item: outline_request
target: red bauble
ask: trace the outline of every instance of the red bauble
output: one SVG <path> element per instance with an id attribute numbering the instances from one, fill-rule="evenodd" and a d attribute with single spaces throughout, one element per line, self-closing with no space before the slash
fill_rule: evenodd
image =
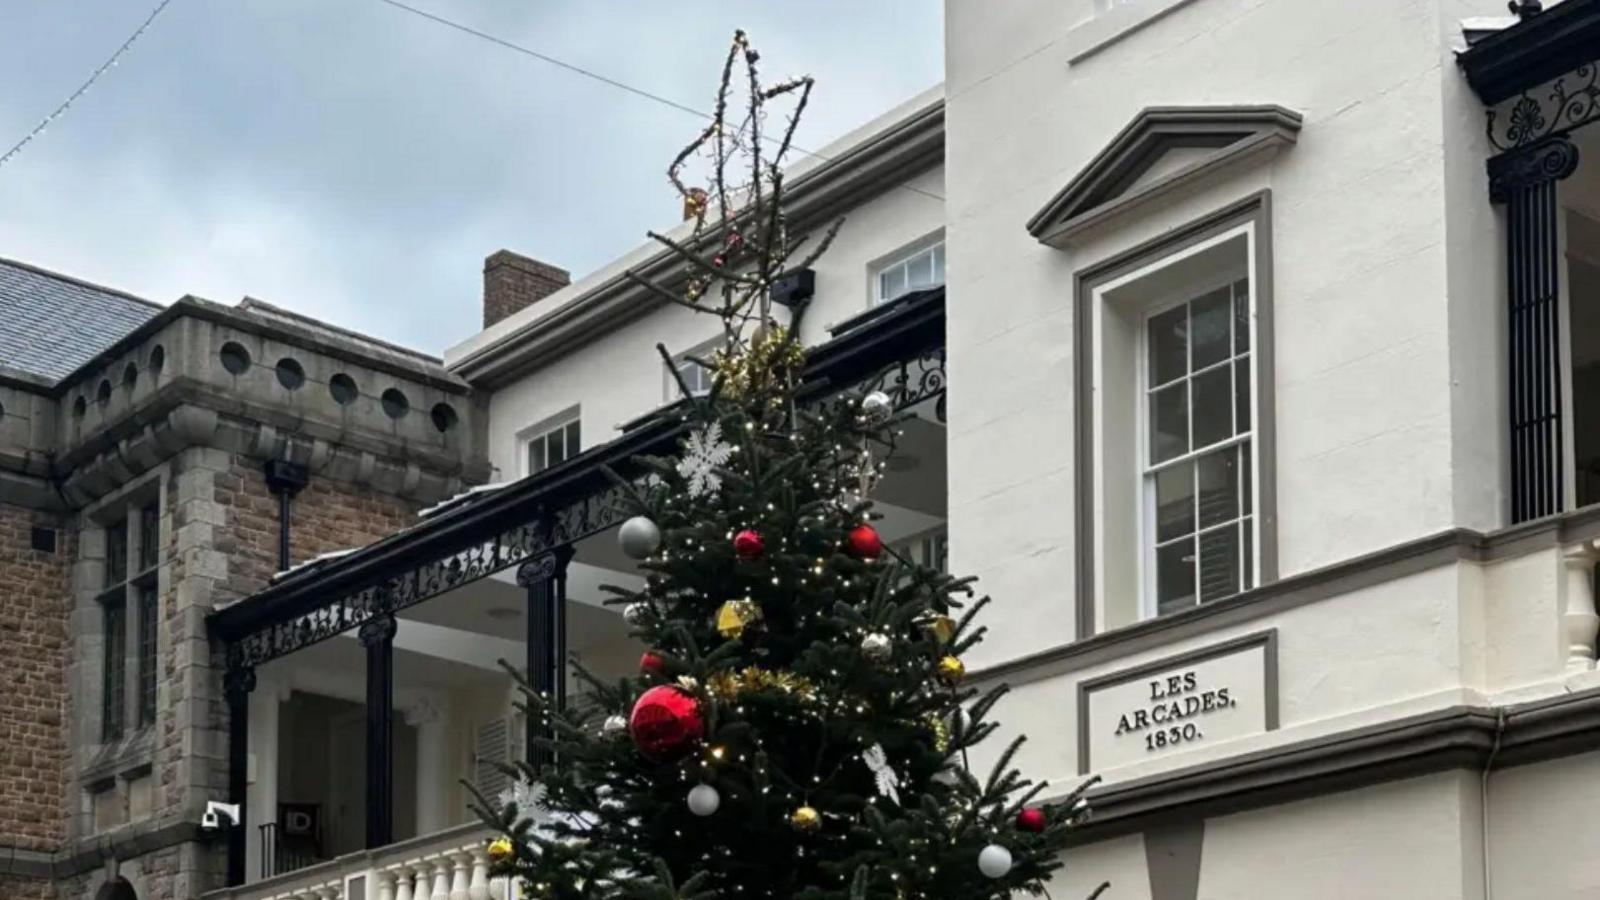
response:
<path id="1" fill-rule="evenodd" d="M 1024 831 L 1035 833 L 1041 832 L 1046 828 L 1047 822 L 1045 814 L 1041 808 L 1025 808 L 1019 812 L 1016 821 L 1017 828 Z"/>
<path id="2" fill-rule="evenodd" d="M 849 552 L 856 557 L 867 560 L 874 560 L 881 555 L 883 548 L 882 540 L 877 531 L 871 526 L 867 524 L 861 524 L 852 529 L 848 534 L 846 542 Z"/>
<path id="3" fill-rule="evenodd" d="M 740 530 L 734 537 L 733 542 L 734 550 L 740 559 L 747 560 L 753 560 L 760 557 L 764 551 L 764 541 L 759 533 L 751 529 Z"/>
<path id="4" fill-rule="evenodd" d="M 645 651 L 640 658 L 639 667 L 641 674 L 653 677 L 661 677 L 665 671 L 665 661 L 663 657 L 652 651 Z"/>
<path id="5" fill-rule="evenodd" d="M 705 724 L 699 700 L 687 692 L 675 686 L 663 685 L 648 689 L 636 702 L 629 719 L 630 734 L 635 744 L 644 755 L 658 761 L 672 761 L 682 757 L 705 737 Z"/>

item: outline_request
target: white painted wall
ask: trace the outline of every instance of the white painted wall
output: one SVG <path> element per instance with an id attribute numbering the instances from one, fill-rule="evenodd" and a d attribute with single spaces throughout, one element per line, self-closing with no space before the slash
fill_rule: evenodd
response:
<path id="1" fill-rule="evenodd" d="M 688 351 L 720 335 L 720 323 L 714 318 L 669 305 L 623 327 L 495 392 L 490 399 L 490 458 L 498 479 L 509 480 L 525 476 L 519 433 L 575 405 L 580 406 L 584 449 L 617 437 L 615 427 L 661 405 L 666 400 L 664 367 L 654 345 L 661 341 L 675 354 Z M 849 212 L 837 240 L 816 266 L 818 291 L 804 322 L 804 338 L 812 344 L 826 339 L 826 326 L 867 310 L 874 295 L 869 277 L 870 265 L 943 228 L 943 204 L 930 195 L 943 196 L 943 171 L 934 169 L 910 182 L 927 194 L 896 188 Z"/>
<path id="2" fill-rule="evenodd" d="M 1006 4 L 951 0 L 946 5 L 950 397 L 951 496 L 954 567 L 982 575 L 1005 617 L 980 652 L 982 665 L 1072 640 L 1071 596 L 1059 586 L 1073 584 L 1072 291 L 1076 271 L 1261 188 L 1272 190 L 1280 574 L 1292 574 L 1457 525 L 1485 528 L 1500 524 L 1502 470 L 1497 355 L 1498 243 L 1483 170 L 1482 108 L 1466 89 L 1450 55 L 1460 19 L 1475 4 L 1210 0 L 1126 5 L 1171 12 L 1115 39 L 1087 5 L 1024 0 Z M 1263 164 L 1240 167 L 1177 199 L 1136 212 L 1071 251 L 1041 246 L 1023 223 L 1145 106 L 1278 103 L 1305 115 L 1298 145 Z"/>

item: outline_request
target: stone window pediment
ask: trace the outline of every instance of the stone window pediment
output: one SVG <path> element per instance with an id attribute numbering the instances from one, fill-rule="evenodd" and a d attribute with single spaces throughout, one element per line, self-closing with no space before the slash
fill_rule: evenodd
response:
<path id="1" fill-rule="evenodd" d="M 1243 158 L 1294 145 L 1303 120 L 1300 114 L 1276 105 L 1250 106 L 1180 107 L 1149 107 L 1138 114 L 1027 223 L 1030 233 L 1043 243 L 1057 247 L 1070 245 L 1084 232 L 1139 205 L 1200 180 Z"/>

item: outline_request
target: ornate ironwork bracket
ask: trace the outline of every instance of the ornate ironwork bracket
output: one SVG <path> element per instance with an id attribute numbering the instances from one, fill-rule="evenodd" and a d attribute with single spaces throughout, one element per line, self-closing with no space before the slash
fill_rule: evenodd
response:
<path id="1" fill-rule="evenodd" d="M 1499 151 L 1510 151 L 1532 145 L 1544 139 L 1565 134 L 1580 126 L 1600 120 L 1600 62 L 1589 62 L 1564 75 L 1489 109 L 1487 113 L 1487 135 L 1492 146 Z"/>

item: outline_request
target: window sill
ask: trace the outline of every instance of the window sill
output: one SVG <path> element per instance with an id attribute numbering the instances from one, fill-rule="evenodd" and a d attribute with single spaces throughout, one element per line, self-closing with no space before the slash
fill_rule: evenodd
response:
<path id="1" fill-rule="evenodd" d="M 1068 66 L 1076 65 L 1150 24 L 1189 4 L 1195 0 L 1138 0 L 1106 10 L 1072 28 L 1063 36 L 1063 46 L 1068 57 Z"/>
<path id="2" fill-rule="evenodd" d="M 153 762 L 154 728 L 148 725 L 134 729 L 115 742 L 99 744 L 80 770 L 80 781 L 86 784 L 119 776 L 141 767 L 150 767 Z"/>

